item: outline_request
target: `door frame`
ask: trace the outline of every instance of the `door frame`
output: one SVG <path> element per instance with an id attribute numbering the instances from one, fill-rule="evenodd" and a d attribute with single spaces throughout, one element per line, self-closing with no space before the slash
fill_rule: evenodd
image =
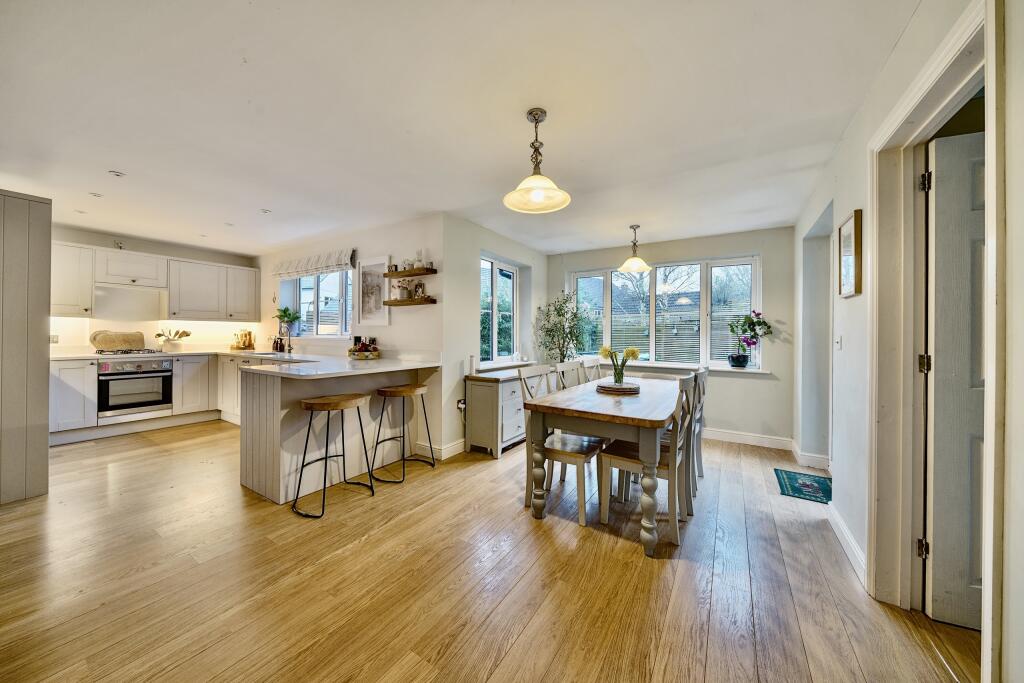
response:
<path id="1" fill-rule="evenodd" d="M 916 355 L 923 351 L 923 280 L 917 278 L 923 267 L 924 196 L 916 187 L 926 156 L 921 146 L 983 85 L 985 89 L 986 145 L 985 186 L 986 206 L 985 351 L 986 410 L 983 485 L 983 533 L 982 680 L 1000 680 L 1002 536 L 1002 493 L 1003 445 L 1005 313 L 1004 300 L 1005 213 L 1003 135 L 1004 130 L 1002 32 L 1004 0 L 973 0 L 868 143 L 868 200 L 865 210 L 865 274 L 869 293 L 869 445 L 868 528 L 866 588 L 877 599 L 911 609 L 920 597 L 920 562 L 916 556 L 916 539 L 923 526 L 923 407 L 921 401 L 924 384 L 916 366 Z"/>

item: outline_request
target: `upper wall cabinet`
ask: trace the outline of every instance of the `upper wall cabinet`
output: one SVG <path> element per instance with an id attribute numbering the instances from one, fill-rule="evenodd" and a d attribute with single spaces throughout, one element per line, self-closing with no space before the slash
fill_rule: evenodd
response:
<path id="1" fill-rule="evenodd" d="M 131 285 L 162 288 L 167 287 L 168 275 L 168 259 L 164 257 L 121 250 L 96 249 L 95 260 L 95 282 L 99 283 Z"/>
<path id="2" fill-rule="evenodd" d="M 211 264 L 186 261 L 171 260 L 169 267 L 169 307 L 171 319 L 194 320 L 219 320 L 227 318 L 227 267 Z"/>
<path id="3" fill-rule="evenodd" d="M 259 321 L 259 271 L 251 268 L 233 267 L 227 267 L 227 316 L 230 320 L 249 321 Z"/>
<path id="4" fill-rule="evenodd" d="M 51 294 L 50 315 L 72 317 L 91 317 L 93 308 L 93 282 L 94 248 L 54 242 L 51 247 Z"/>

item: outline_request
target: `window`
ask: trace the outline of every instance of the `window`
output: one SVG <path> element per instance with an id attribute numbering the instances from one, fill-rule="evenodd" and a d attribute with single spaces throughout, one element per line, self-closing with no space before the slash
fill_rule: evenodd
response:
<path id="1" fill-rule="evenodd" d="M 605 277 L 601 274 L 576 277 L 576 303 L 578 309 L 587 312 L 589 319 L 583 335 L 583 347 L 579 350 L 581 355 L 596 355 L 603 341 L 604 314 L 604 285 Z"/>
<path id="2" fill-rule="evenodd" d="M 482 257 L 480 263 L 480 362 L 490 362 L 505 359 L 511 360 L 517 350 L 517 322 L 516 309 L 518 305 L 518 271 L 515 267 Z"/>
<path id="3" fill-rule="evenodd" d="M 583 355 L 595 353 L 603 343 L 618 351 L 630 346 L 640 348 L 640 361 L 693 366 L 704 364 L 721 367 L 737 349 L 737 339 L 729 330 L 729 323 L 738 320 L 760 305 L 760 264 L 757 256 L 748 258 L 659 265 L 647 273 L 620 273 L 614 270 L 574 274 L 573 278 L 578 306 L 587 309 L 594 321 L 584 336 Z M 749 367 L 760 367 L 760 349 L 755 347 Z"/>
<path id="4" fill-rule="evenodd" d="M 611 349 L 617 351 L 621 351 L 628 347 L 637 347 L 640 351 L 640 360 L 649 360 L 650 322 L 650 273 L 621 273 L 615 270 L 611 274 Z"/>
<path id="5" fill-rule="evenodd" d="M 352 309 L 352 270 L 343 270 L 307 276 L 281 282 L 280 302 L 282 306 L 287 305 L 299 311 L 301 317 L 296 327 L 296 336 L 316 336 L 331 337 L 348 336 L 351 331 Z"/>

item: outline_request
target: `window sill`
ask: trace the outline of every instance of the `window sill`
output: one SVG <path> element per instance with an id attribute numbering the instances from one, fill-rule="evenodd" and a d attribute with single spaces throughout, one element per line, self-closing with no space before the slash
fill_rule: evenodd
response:
<path id="1" fill-rule="evenodd" d="M 630 368 L 651 369 L 659 369 L 683 371 L 696 371 L 700 366 L 675 363 L 643 361 L 630 361 L 627 366 L 627 374 Z M 773 374 L 769 371 L 758 367 L 736 368 L 726 365 L 714 365 L 709 367 L 709 371 L 714 374 L 721 373 L 755 375 L 768 375 Z M 610 362 L 602 359 L 600 364 L 604 367 L 611 367 Z"/>

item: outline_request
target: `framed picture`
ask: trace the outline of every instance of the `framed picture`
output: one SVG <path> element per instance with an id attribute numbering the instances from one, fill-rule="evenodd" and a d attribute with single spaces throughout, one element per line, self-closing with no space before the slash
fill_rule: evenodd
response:
<path id="1" fill-rule="evenodd" d="M 852 297 L 861 293 L 862 281 L 861 233 L 862 229 L 862 211 L 857 208 L 838 228 L 838 251 L 839 295 L 843 297 Z"/>
<path id="2" fill-rule="evenodd" d="M 372 258 L 360 259 L 357 266 L 357 278 L 359 290 L 358 321 L 360 325 L 373 326 L 389 326 L 389 307 L 383 304 L 389 294 L 389 286 L 384 274 L 388 271 L 389 256 L 381 256 Z"/>

